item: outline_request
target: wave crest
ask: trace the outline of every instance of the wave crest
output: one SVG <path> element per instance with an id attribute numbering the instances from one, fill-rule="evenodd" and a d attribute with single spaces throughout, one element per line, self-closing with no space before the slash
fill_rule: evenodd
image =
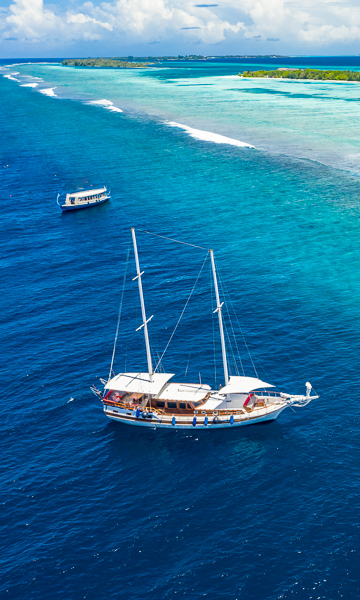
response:
<path id="1" fill-rule="evenodd" d="M 41 93 L 50 97 L 56 97 L 56 95 L 53 90 L 57 88 L 55 87 L 52 88 L 44 88 L 37 90 Z"/>
<path id="2" fill-rule="evenodd" d="M 122 113 L 122 109 L 119 108 L 113 105 L 113 102 L 106 99 L 100 99 L 102 100 L 97 100 L 91 101 L 87 104 L 93 105 L 97 105 L 109 110 L 113 112 L 117 112 Z"/>
<path id="3" fill-rule="evenodd" d="M 182 129 L 191 137 L 198 140 L 221 144 L 226 144 L 240 147 L 255 148 L 255 147 L 245 142 L 231 138 L 218 134 L 211 132 L 200 130 L 184 125 L 171 121 L 165 121 L 165 124 L 172 127 L 176 127 Z"/>

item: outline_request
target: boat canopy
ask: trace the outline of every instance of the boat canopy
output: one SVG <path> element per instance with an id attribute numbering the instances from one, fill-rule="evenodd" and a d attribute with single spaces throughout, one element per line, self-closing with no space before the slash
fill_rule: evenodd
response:
<path id="1" fill-rule="evenodd" d="M 157 397 L 157 399 L 164 400 L 182 401 L 193 402 L 199 402 L 210 392 L 211 388 L 210 386 L 203 384 L 191 384 L 169 383 L 160 393 Z"/>
<path id="2" fill-rule="evenodd" d="M 220 405 L 224 402 L 224 397 L 216 393 L 213 393 L 205 403 L 199 407 L 199 410 L 214 410 Z"/>
<path id="3" fill-rule="evenodd" d="M 230 376 L 228 384 L 220 390 L 220 393 L 225 395 L 232 394 L 247 394 L 252 391 L 260 388 L 269 387 L 276 387 L 273 385 L 265 382 L 257 378 L 241 376 Z"/>
<path id="4" fill-rule="evenodd" d="M 107 188 L 105 187 L 101 187 L 103 188 L 87 190 L 79 192 L 76 192 L 67 194 L 67 198 L 69 196 L 79 198 L 87 197 L 100 194 L 106 192 Z"/>
<path id="5" fill-rule="evenodd" d="M 120 373 L 106 383 L 105 389 L 117 391 L 122 391 L 132 393 L 148 394 L 155 395 L 159 394 L 167 382 L 175 374 L 161 373 L 154 373 L 152 376 L 152 382 L 148 373 L 137 372 L 139 373 Z"/>

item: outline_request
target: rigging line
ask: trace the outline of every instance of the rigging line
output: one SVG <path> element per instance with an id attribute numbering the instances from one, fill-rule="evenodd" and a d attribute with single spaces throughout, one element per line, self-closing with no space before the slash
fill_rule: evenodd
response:
<path id="1" fill-rule="evenodd" d="M 229 320 L 233 338 L 234 340 L 235 346 L 237 353 L 237 357 L 240 363 L 241 368 L 243 375 L 244 377 L 245 375 L 243 364 L 241 359 L 241 355 L 239 350 L 235 333 L 233 326 L 233 322 L 231 316 L 228 306 L 226 301 L 224 305 Z M 224 294 L 224 289 L 223 282 L 221 276 L 219 278 L 221 287 L 224 298 L 228 297 L 229 299 L 229 295 L 228 293 Z M 240 374 L 238 368 L 236 357 L 234 352 L 234 357 L 235 367 L 238 373 L 239 376 Z"/>
<path id="2" fill-rule="evenodd" d="M 231 300 L 231 297 L 227 291 L 227 289 L 224 281 L 223 284 L 225 289 L 231 306 L 238 326 L 240 331 L 246 348 L 249 355 L 249 357 L 255 372 L 257 378 L 259 378 L 255 365 L 252 358 L 251 354 L 241 327 L 236 313 Z"/>
<path id="3" fill-rule="evenodd" d="M 224 305 L 229 320 L 233 338 L 234 339 L 235 347 L 237 351 L 237 357 L 240 363 L 241 369 L 244 377 L 245 374 L 240 352 L 238 346 L 236 337 L 234 329 L 230 311 L 226 301 Z M 219 274 L 219 279 L 222 292 L 224 298 L 230 299 L 227 289 L 225 293 L 225 287 L 220 272 Z M 235 364 L 235 368 L 239 376 L 240 375 L 235 354 L 233 352 L 233 356 Z M 229 342 L 231 346 L 231 344 L 229 338 Z M 226 334 L 229 336 L 229 333 Z"/>
<path id="4" fill-rule="evenodd" d="M 126 374 L 127 360 L 127 356 L 128 346 L 126 346 L 126 350 L 125 361 L 125 367 L 124 371 Z"/>
<path id="5" fill-rule="evenodd" d="M 229 329 L 224 319 L 224 324 L 225 334 L 227 338 L 231 354 L 231 358 L 234 364 L 236 374 L 239 375 L 240 375 L 235 355 L 231 341 L 231 339 L 229 333 Z"/>
<path id="6" fill-rule="evenodd" d="M 285 351 L 283 351 L 286 356 L 288 356 L 290 362 L 295 371 L 296 370 L 300 377 L 300 370 L 299 367 L 295 364 L 291 358 L 291 356 Z M 305 338 L 305 344 L 309 346 L 310 348 L 310 346 L 307 341 L 308 338 Z M 313 385 L 312 388 L 313 392 L 314 390 L 315 395 L 318 395 Z M 310 379 L 305 376 L 304 377 L 304 378 L 305 379 Z M 304 375 L 301 375 L 302 378 L 303 376 Z"/>
<path id="7" fill-rule="evenodd" d="M 153 343 L 152 345 L 152 350 L 153 358 L 157 358 L 155 359 L 159 361 L 159 372 L 161 372 L 165 373 L 165 368 L 160 358 L 159 352 L 158 352 L 156 348 L 155 349 Z"/>
<path id="8" fill-rule="evenodd" d="M 188 345 L 187 343 L 188 349 L 190 346 L 190 349 L 187 362 L 184 376 L 186 377 L 187 374 L 190 361 L 190 358 L 193 352 L 194 348 L 194 340 L 192 336 L 192 340 Z M 209 261 L 210 270 L 209 273 L 211 277 L 211 264 Z M 206 293 L 206 286 L 204 283 L 204 293 Z M 200 289 L 198 288 L 199 292 L 199 296 L 202 293 Z M 202 312 L 201 315 L 202 317 Z"/>
<path id="9" fill-rule="evenodd" d="M 186 376 L 189 364 L 192 351 L 191 349 L 190 351 L 187 364 L 185 372 L 185 376 L 184 374 L 185 378 Z"/>
<path id="10" fill-rule="evenodd" d="M 208 257 L 209 251 L 208 251 L 203 262 L 200 270 L 192 289 L 183 309 L 179 318 L 172 333 L 168 342 L 154 370 L 154 374 L 156 372 L 160 362 L 161 362 L 164 355 L 174 335 L 182 317 L 188 304 L 196 286 L 203 269 L 203 268 Z"/>
<path id="11" fill-rule="evenodd" d="M 243 376 L 245 376 L 244 368 L 243 365 L 239 349 L 238 347 L 237 340 L 233 326 L 233 322 L 232 321 L 230 312 L 227 306 L 227 303 L 225 303 L 225 307 L 227 312 L 230 323 L 232 334 L 234 340 L 235 346 L 237 353 L 237 357 L 240 363 L 241 368 Z M 236 364 L 238 363 L 235 360 Z M 235 355 L 234 353 L 234 357 L 235 359 Z M 236 367 L 237 369 L 238 371 L 238 367 Z"/>
<path id="12" fill-rule="evenodd" d="M 165 236 L 151 232 L 150 232 L 146 230 L 139 229 L 137 230 L 148 234 L 175 242 L 185 245 L 197 248 L 204 250 L 207 250 L 207 248 L 201 247 L 200 246 L 181 241 Z"/>
<path id="13" fill-rule="evenodd" d="M 121 298 L 120 302 L 116 332 L 114 343 L 112 358 L 108 381 L 111 379 L 111 372 L 113 368 L 113 364 L 115 355 L 117 341 L 121 317 L 122 307 L 124 295 L 126 279 L 130 250 L 130 242 L 129 244 L 125 268 L 125 271 L 123 281 L 123 286 Z"/>

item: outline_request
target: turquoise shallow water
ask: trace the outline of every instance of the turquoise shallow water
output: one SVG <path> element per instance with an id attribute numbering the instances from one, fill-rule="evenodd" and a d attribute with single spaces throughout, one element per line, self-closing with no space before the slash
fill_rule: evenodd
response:
<path id="1" fill-rule="evenodd" d="M 305 81 L 291 81 L 240 79 L 237 74 L 245 69 L 257 69 L 260 65 L 222 64 L 197 64 L 185 67 L 182 62 L 171 66 L 166 63 L 161 67 L 135 71 L 115 71 L 103 69 L 90 70 L 52 65 L 21 65 L 15 69 L 22 74 L 29 74 L 42 77 L 45 81 L 39 86 L 56 85 L 55 95 L 64 98 L 74 98 L 86 101 L 107 99 L 127 114 L 139 114 L 163 121 L 174 121 L 182 125 L 228 136 L 255 146 L 259 149 L 317 161 L 339 168 L 360 172 L 360 135 L 356 124 L 360 116 L 359 86 L 352 83 L 329 83 Z"/>
<path id="2" fill-rule="evenodd" d="M 2 282 L 0 333 L 3 341 L 2 377 L 4 393 L 1 427 L 1 526 L 5 542 L 0 562 L 3 598 L 222 598 L 262 599 L 358 598 L 359 410 L 358 406 L 360 331 L 359 181 L 354 163 L 345 169 L 334 168 L 326 145 L 321 162 L 298 157 L 275 143 L 288 129 L 292 110 L 292 139 L 301 146 L 301 121 L 316 101 L 322 108 L 314 113 L 319 127 L 309 134 L 317 144 L 325 135 L 345 162 L 352 135 L 357 145 L 353 121 L 357 107 L 355 86 L 331 86 L 322 98 L 292 98 L 266 93 L 246 92 L 253 119 L 234 102 L 224 100 L 229 81 L 231 65 L 211 67 L 215 72 L 169 69 L 143 74 L 62 70 L 56 66 L 25 65 L 9 69 L 44 79 L 37 88 L 25 88 L 20 82 L 0 78 Z M 206 436 L 199 433 L 140 431 L 106 421 L 89 385 L 108 373 L 125 259 L 133 225 L 215 249 L 221 275 L 229 291 L 261 378 L 301 393 L 308 379 L 322 397 L 303 410 L 285 411 L 276 423 Z M 204 258 L 203 251 L 139 234 L 138 239 L 149 316 L 154 313 L 150 331 L 154 351 L 162 352 Z M 220 347 L 216 341 L 216 380 L 214 370 L 212 319 L 207 272 L 163 363 L 182 380 L 191 351 L 187 379 L 221 383 Z M 142 333 L 134 334 L 140 315 L 134 284 L 128 282 L 115 369 L 146 366 Z M 111 185 L 111 202 L 87 211 L 62 216 L 55 205 L 56 194 L 87 183 Z M 255 150 L 193 138 L 185 130 L 164 124 L 168 120 L 256 145 Z M 330 136 L 325 115 L 328 106 L 344 106 L 342 136 L 336 110 Z M 275 132 L 268 150 L 246 133 L 266 137 L 269 126 Z M 119 114 L 87 102 L 106 99 L 125 112 Z M 246 373 L 254 374 L 242 343 L 240 349 Z M 209 79 L 218 91 L 214 105 L 207 94 Z M 56 98 L 40 94 L 38 88 L 55 88 Z M 112 81 L 123 76 L 122 86 Z"/>

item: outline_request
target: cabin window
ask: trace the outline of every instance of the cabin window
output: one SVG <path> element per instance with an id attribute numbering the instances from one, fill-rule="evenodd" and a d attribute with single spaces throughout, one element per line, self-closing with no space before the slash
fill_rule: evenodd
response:
<path id="1" fill-rule="evenodd" d="M 157 401 L 157 407 L 160 408 L 164 408 L 165 406 L 165 402 L 163 401 Z"/>
<path id="2" fill-rule="evenodd" d="M 176 409 L 177 407 L 177 406 L 176 402 L 168 402 L 167 405 L 168 408 L 171 409 Z"/>
<path id="3" fill-rule="evenodd" d="M 186 403 L 179 403 L 179 408 L 182 409 L 186 409 L 187 407 Z"/>

